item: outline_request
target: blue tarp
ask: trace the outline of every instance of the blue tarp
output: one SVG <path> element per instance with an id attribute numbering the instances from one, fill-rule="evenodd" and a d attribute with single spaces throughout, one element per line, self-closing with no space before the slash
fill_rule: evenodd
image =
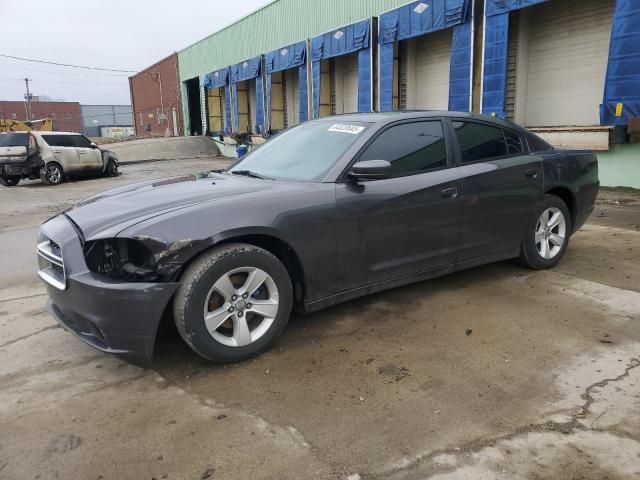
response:
<path id="1" fill-rule="evenodd" d="M 231 74 L 231 82 L 233 86 L 234 120 L 234 131 L 238 133 L 239 127 L 238 103 L 236 83 L 256 78 L 256 118 L 255 133 L 262 133 L 265 129 L 265 116 L 263 88 L 262 69 L 261 70 L 262 57 L 258 56 L 230 66 Z"/>
<path id="2" fill-rule="evenodd" d="M 312 56 L 312 61 L 316 62 L 321 60 L 344 55 L 369 47 L 369 32 L 370 20 L 366 20 L 340 28 L 316 37 L 311 40 Z"/>
<path id="3" fill-rule="evenodd" d="M 265 77 L 266 99 L 266 111 L 270 125 L 271 111 L 271 73 L 286 70 L 294 68 L 298 68 L 300 106 L 299 117 L 301 122 L 308 120 L 308 95 L 306 57 L 306 40 L 265 54 Z"/>
<path id="4" fill-rule="evenodd" d="M 472 94 L 471 89 L 473 40 L 472 35 L 473 31 L 472 26 L 472 19 L 462 24 L 453 27 L 452 49 L 451 53 L 450 72 L 449 102 L 448 109 L 451 111 L 472 111 L 471 98 Z"/>
<path id="5" fill-rule="evenodd" d="M 314 118 L 319 118 L 321 77 L 319 61 L 359 51 L 358 63 L 359 67 L 358 88 L 358 112 L 370 112 L 372 108 L 371 95 L 372 85 L 370 43 L 370 20 L 365 20 L 326 33 L 311 39 L 311 45 Z"/>
<path id="6" fill-rule="evenodd" d="M 270 73 L 289 69 L 301 66 L 305 63 L 306 51 L 306 42 L 303 41 L 265 54 L 265 73 L 269 74 Z"/>
<path id="7" fill-rule="evenodd" d="M 493 16 L 524 8 L 547 1 L 548 0 L 487 0 L 486 7 L 486 16 Z"/>
<path id="8" fill-rule="evenodd" d="M 451 81 L 456 83 L 450 89 L 450 106 L 453 101 L 456 106 L 462 105 L 462 97 L 467 98 L 464 108 L 456 108 L 460 110 L 469 110 L 468 100 L 472 66 L 471 43 L 471 27 L 470 4 L 469 0 L 428 0 L 417 1 L 383 14 L 379 18 L 379 63 L 380 111 L 391 111 L 393 107 L 393 76 L 394 54 L 393 43 L 441 30 L 462 25 L 466 27 L 454 30 L 454 42 L 452 54 Z M 467 87 L 462 86 L 467 83 Z"/>
<path id="9" fill-rule="evenodd" d="M 306 64 L 299 66 L 298 70 L 299 80 L 299 100 L 300 104 L 299 119 L 300 122 L 304 122 L 309 119 L 308 110 L 308 83 L 307 68 Z"/>
<path id="10" fill-rule="evenodd" d="M 498 14 L 485 18 L 485 34 L 484 67 L 482 107 L 482 113 L 489 115 L 505 118 L 505 106 L 506 86 L 509 20 L 509 13 Z"/>
<path id="11" fill-rule="evenodd" d="M 214 88 L 219 88 L 223 87 L 228 83 L 229 73 L 229 68 L 225 66 L 225 68 L 217 70 L 206 75 L 205 74 L 203 85 L 204 87 L 209 89 Z"/>
<path id="12" fill-rule="evenodd" d="M 640 0 L 617 0 L 613 21 L 608 65 L 605 84 L 603 105 L 601 107 L 601 124 L 606 125 L 627 125 L 629 117 L 640 117 Z M 623 104 L 622 108 L 616 113 L 619 103 Z"/>
<path id="13" fill-rule="evenodd" d="M 236 83 L 258 77 L 260 75 L 261 57 L 259 56 L 239 63 L 231 66 L 231 83 Z"/>
<path id="14" fill-rule="evenodd" d="M 380 28 L 379 44 L 388 44 L 452 27 L 466 21 L 469 9 L 469 0 L 427 0 L 425 1 L 417 1 L 383 14 L 379 18 Z"/>
<path id="15" fill-rule="evenodd" d="M 224 86 L 225 92 L 225 134 L 230 135 L 232 130 L 231 103 L 231 87 L 228 83 Z"/>

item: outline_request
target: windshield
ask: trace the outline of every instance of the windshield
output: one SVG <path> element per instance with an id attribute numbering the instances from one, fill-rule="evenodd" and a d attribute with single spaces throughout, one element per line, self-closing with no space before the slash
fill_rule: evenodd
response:
<path id="1" fill-rule="evenodd" d="M 29 135 L 28 133 L 7 133 L 3 134 L 0 134 L 0 147 L 14 147 L 19 146 L 28 147 Z"/>
<path id="2" fill-rule="evenodd" d="M 230 172 L 244 173 L 249 172 L 257 176 L 285 180 L 313 182 L 321 180 L 328 171 L 351 145 L 363 134 L 370 124 L 362 122 L 343 122 L 333 120 L 308 122 L 283 132 L 274 137 L 249 154 L 232 168 Z"/>

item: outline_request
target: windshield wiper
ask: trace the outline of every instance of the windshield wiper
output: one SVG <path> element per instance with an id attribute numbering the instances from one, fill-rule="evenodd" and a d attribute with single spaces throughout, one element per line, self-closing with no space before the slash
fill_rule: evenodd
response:
<path id="1" fill-rule="evenodd" d="M 250 170 L 234 170 L 229 173 L 231 173 L 237 175 L 241 175 L 254 178 L 265 179 L 270 180 L 274 180 L 273 178 L 265 176 L 262 175 Z"/>

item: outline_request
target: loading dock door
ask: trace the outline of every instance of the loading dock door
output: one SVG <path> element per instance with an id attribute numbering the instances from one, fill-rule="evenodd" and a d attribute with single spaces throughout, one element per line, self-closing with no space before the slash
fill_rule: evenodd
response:
<path id="1" fill-rule="evenodd" d="M 599 106 L 602 102 L 615 0 L 563 0 L 549 2 L 521 11 L 522 21 L 519 26 L 524 29 L 528 25 L 527 45 L 519 44 L 519 48 L 526 48 L 528 52 L 519 56 L 528 70 L 526 87 L 524 95 L 524 114 L 516 111 L 516 118 L 528 126 L 577 126 L 600 125 Z"/>
<path id="2" fill-rule="evenodd" d="M 319 116 L 323 117 L 331 115 L 335 113 L 332 108 L 332 93 L 335 75 L 331 75 L 331 65 L 334 59 L 320 61 L 321 69 L 320 96 Z"/>
<path id="3" fill-rule="evenodd" d="M 287 111 L 286 118 L 287 119 L 286 126 L 289 127 L 299 124 L 300 100 L 298 69 L 290 69 L 285 72 L 286 78 L 285 97 L 286 101 L 285 102 Z"/>
<path id="4" fill-rule="evenodd" d="M 207 88 L 207 101 L 208 123 L 208 128 L 210 132 L 223 132 L 224 128 L 224 124 L 223 120 L 224 116 L 224 96 L 223 89 L 215 87 L 215 88 Z"/>
<path id="5" fill-rule="evenodd" d="M 238 126 L 238 133 L 250 133 L 250 118 L 249 95 L 247 81 L 241 81 L 236 84 Z"/>
<path id="6" fill-rule="evenodd" d="M 448 110 L 449 99 L 450 67 L 452 40 L 452 31 L 449 29 L 422 36 L 410 41 L 409 46 L 409 55 L 413 53 L 415 60 L 415 86 L 408 85 L 409 90 L 414 91 L 413 102 L 409 96 L 407 109 Z M 410 74 L 408 79 L 413 78 Z"/>
<path id="7" fill-rule="evenodd" d="M 277 131 L 286 128 L 284 87 L 283 76 L 283 72 L 272 72 L 271 83 L 271 129 Z"/>
<path id="8" fill-rule="evenodd" d="M 203 134 L 202 125 L 200 94 L 200 86 L 199 77 L 198 77 L 185 81 L 187 96 L 187 102 L 189 118 L 190 135 L 199 135 Z"/>
<path id="9" fill-rule="evenodd" d="M 358 54 L 351 54 L 346 56 L 340 57 L 335 60 L 340 60 L 339 64 L 342 69 L 342 94 L 341 111 L 338 107 L 338 113 L 352 113 L 358 111 Z M 340 99 L 337 99 L 338 103 L 340 103 Z"/>

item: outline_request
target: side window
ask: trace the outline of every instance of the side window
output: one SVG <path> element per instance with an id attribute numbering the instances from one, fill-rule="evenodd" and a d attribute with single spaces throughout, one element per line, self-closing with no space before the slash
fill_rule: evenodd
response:
<path id="1" fill-rule="evenodd" d="M 46 143 L 50 146 L 55 147 L 75 147 L 71 139 L 68 135 L 42 135 L 42 137 Z"/>
<path id="2" fill-rule="evenodd" d="M 551 149 L 551 145 L 546 142 L 539 137 L 530 133 L 527 137 L 527 141 L 531 152 L 538 152 L 547 151 Z"/>
<path id="3" fill-rule="evenodd" d="M 382 132 L 373 142 L 360 157 L 358 161 L 375 160 L 386 160 L 390 162 L 392 167 L 392 176 L 396 177 L 419 173 L 438 168 L 446 167 L 447 159 L 446 144 L 441 121 L 421 121 L 393 126 Z"/>
<path id="4" fill-rule="evenodd" d="M 453 124 L 460 147 L 463 163 L 472 162 L 506 156 L 508 153 L 507 146 L 501 128 L 479 123 L 458 121 L 454 121 Z"/>
<path id="5" fill-rule="evenodd" d="M 521 136 L 509 130 L 504 130 L 504 133 L 507 145 L 509 155 L 518 155 L 526 153 L 524 148 Z"/>
<path id="6" fill-rule="evenodd" d="M 73 135 L 69 137 L 72 141 L 75 147 L 80 148 L 91 148 L 91 142 L 85 137 L 81 135 Z"/>

